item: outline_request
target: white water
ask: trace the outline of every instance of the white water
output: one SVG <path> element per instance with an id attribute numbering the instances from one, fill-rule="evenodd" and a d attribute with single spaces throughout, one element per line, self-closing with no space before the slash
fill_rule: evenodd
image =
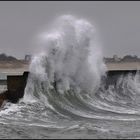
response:
<path id="1" fill-rule="evenodd" d="M 103 63 L 101 47 L 99 46 L 97 41 L 95 28 L 92 24 L 85 20 L 76 18 L 70 15 L 65 15 L 58 18 L 55 22 L 56 27 L 53 27 L 51 31 L 42 35 L 41 38 L 41 50 L 33 59 L 30 66 L 30 73 L 34 75 L 38 81 L 45 81 L 48 88 L 51 88 L 52 84 L 55 80 L 56 84 L 57 92 L 62 93 L 65 91 L 72 89 L 78 93 L 84 91 L 92 94 L 99 88 L 101 76 L 105 74 L 106 68 L 104 63 Z M 30 93 L 25 94 L 32 94 L 30 90 Z"/>

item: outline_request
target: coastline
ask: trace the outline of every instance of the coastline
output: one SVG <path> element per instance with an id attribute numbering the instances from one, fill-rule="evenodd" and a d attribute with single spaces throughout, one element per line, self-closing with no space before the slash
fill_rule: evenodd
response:
<path id="1" fill-rule="evenodd" d="M 12 61 L 10 62 L 4 61 L 0 61 L 0 73 L 6 73 L 13 74 L 11 73 L 18 75 L 18 74 L 22 74 L 25 71 L 29 71 L 29 67 L 30 63 L 28 62 L 18 61 L 20 62 L 15 61 L 17 62 Z M 105 63 L 108 71 L 112 70 L 110 71 L 115 70 L 140 70 L 140 62 L 107 62 Z"/>
<path id="2" fill-rule="evenodd" d="M 25 71 L 28 71 L 29 69 L 29 65 L 30 63 L 29 62 L 21 61 L 0 61 L 0 73 L 1 73 L 5 74 L 3 73 L 7 74 L 5 73 L 11 74 L 15 74 L 16 75 L 21 74 Z"/>

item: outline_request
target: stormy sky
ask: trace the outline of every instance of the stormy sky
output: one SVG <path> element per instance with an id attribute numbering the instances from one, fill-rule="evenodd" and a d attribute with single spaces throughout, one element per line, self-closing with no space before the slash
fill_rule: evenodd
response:
<path id="1" fill-rule="evenodd" d="M 101 43 L 103 47 L 103 52 L 104 56 L 112 56 L 116 54 L 121 57 L 128 54 L 140 56 L 140 1 L 0 1 L 0 53 L 5 53 L 9 55 L 13 55 L 19 58 L 24 58 L 24 54 L 31 54 L 38 51 L 36 40 L 37 35 L 44 30 L 46 30 L 48 25 L 58 16 L 66 14 L 71 14 L 77 17 L 83 18 L 89 20 L 90 22 L 95 24 L 98 30 L 100 37 Z"/>

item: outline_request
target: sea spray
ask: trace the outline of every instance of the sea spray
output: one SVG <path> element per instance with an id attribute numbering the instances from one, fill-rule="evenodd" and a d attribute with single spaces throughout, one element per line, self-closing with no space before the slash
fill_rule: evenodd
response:
<path id="1" fill-rule="evenodd" d="M 52 31 L 47 32 L 42 34 L 40 38 L 41 45 L 40 46 L 42 51 L 38 52 L 38 54 L 33 57 L 30 67 L 30 73 L 29 77 L 25 91 L 26 92 L 24 98 L 29 98 L 29 96 L 40 98 L 42 93 L 41 93 L 40 89 L 45 88 L 43 95 L 49 89 L 55 88 L 56 92 L 59 93 L 64 94 L 64 92 L 72 89 L 76 93 L 85 93 L 92 94 L 99 88 L 100 84 L 101 76 L 105 74 L 106 67 L 103 61 L 102 53 L 101 48 L 98 44 L 95 27 L 90 23 L 86 20 L 76 18 L 70 15 L 65 15 L 58 18 L 53 25 Z"/>

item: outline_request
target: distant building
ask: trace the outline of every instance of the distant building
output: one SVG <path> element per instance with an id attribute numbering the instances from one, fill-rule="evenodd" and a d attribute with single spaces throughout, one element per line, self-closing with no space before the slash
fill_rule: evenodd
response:
<path id="1" fill-rule="evenodd" d="M 25 60 L 26 62 L 30 62 L 31 61 L 31 57 L 33 56 L 29 55 L 25 55 Z"/>
<path id="2" fill-rule="evenodd" d="M 116 55 L 114 55 L 113 58 L 104 58 L 105 63 L 114 62 L 118 62 L 122 60 Z"/>
<path id="3" fill-rule="evenodd" d="M 127 55 L 123 57 L 122 60 L 122 61 L 127 62 L 135 62 L 140 61 L 140 60 L 136 55 L 132 56 L 131 55 Z"/>
<path id="4" fill-rule="evenodd" d="M 116 55 L 114 55 L 113 58 L 115 62 L 119 62 L 121 59 Z"/>
<path id="5" fill-rule="evenodd" d="M 104 62 L 107 63 L 121 62 L 140 62 L 140 58 L 135 55 L 134 56 L 128 55 L 127 55 L 122 58 L 120 58 L 116 55 L 115 55 L 111 58 L 105 58 L 104 56 Z"/>
<path id="6" fill-rule="evenodd" d="M 106 63 L 110 62 L 114 62 L 114 59 L 112 58 L 104 58 L 104 62 Z"/>

